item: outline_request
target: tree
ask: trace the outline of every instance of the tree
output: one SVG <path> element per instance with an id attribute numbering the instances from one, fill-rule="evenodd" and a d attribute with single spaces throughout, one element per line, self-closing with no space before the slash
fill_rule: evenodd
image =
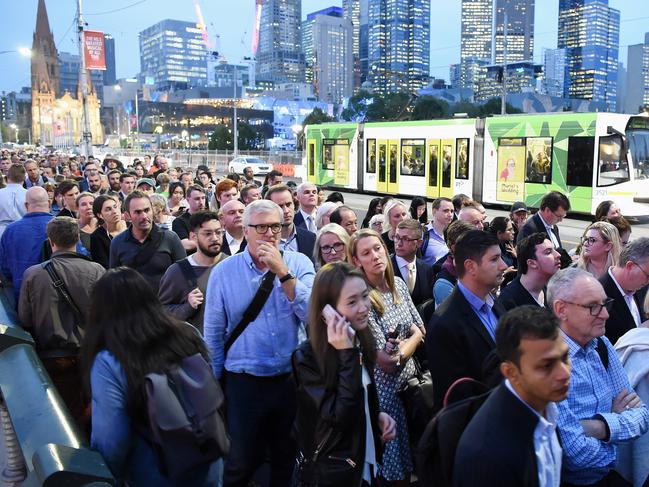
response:
<path id="1" fill-rule="evenodd" d="M 302 124 L 303 128 L 309 125 L 313 125 L 325 123 L 333 121 L 333 118 L 328 115 L 320 108 L 316 107 L 310 114 L 306 116 Z"/>
<path id="2" fill-rule="evenodd" d="M 366 116 L 368 109 L 379 97 L 365 90 L 360 90 L 357 94 L 353 95 L 349 100 L 347 107 L 342 111 L 342 118 L 347 121 L 362 122 L 366 121 Z"/>
<path id="3" fill-rule="evenodd" d="M 237 130 L 238 150 L 257 150 L 263 143 L 263 136 L 249 124 L 245 122 L 239 121 L 237 125 Z"/>
<path id="4" fill-rule="evenodd" d="M 376 117 L 372 120 L 379 121 L 383 120 L 387 121 L 406 120 L 410 117 L 408 110 L 412 101 L 412 97 L 410 94 L 402 92 L 395 93 L 388 93 L 383 97 L 384 103 L 382 112 L 376 114 Z"/>
<path id="5" fill-rule="evenodd" d="M 230 130 L 227 126 L 223 125 L 217 125 L 213 133 L 211 134 L 210 139 L 208 146 L 208 150 L 233 150 L 233 139 Z"/>
<path id="6" fill-rule="evenodd" d="M 479 107 L 479 116 L 485 117 L 491 115 L 501 114 L 501 105 L 502 103 L 500 98 L 492 98 L 486 102 Z M 522 111 L 518 109 L 507 103 L 506 106 L 506 113 L 511 114 L 522 113 Z"/>
<path id="7" fill-rule="evenodd" d="M 480 112 L 479 107 L 472 103 L 467 100 L 462 100 L 455 104 L 452 109 L 452 114 L 465 113 L 471 118 L 478 117 Z"/>
<path id="8" fill-rule="evenodd" d="M 418 98 L 413 110 L 411 118 L 413 120 L 428 120 L 448 117 L 449 113 L 449 106 L 446 101 L 430 96 L 423 96 Z"/>

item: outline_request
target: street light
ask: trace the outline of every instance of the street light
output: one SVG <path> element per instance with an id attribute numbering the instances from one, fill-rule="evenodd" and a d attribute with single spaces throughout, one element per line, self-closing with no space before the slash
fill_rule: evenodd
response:
<path id="1" fill-rule="evenodd" d="M 24 57 L 31 57 L 32 53 L 32 51 L 28 48 L 24 47 L 20 47 L 15 50 L 6 50 L 0 51 L 0 54 L 11 53 L 17 53 Z"/>
<path id="2" fill-rule="evenodd" d="M 17 145 L 19 141 L 18 142 L 19 129 L 17 125 L 12 123 L 11 125 L 10 123 L 10 128 L 14 129 L 15 131 L 15 141 Z"/>

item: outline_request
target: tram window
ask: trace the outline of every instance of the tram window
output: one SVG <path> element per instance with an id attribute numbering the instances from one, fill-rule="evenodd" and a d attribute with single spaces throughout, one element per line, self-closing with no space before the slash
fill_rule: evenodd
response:
<path id="1" fill-rule="evenodd" d="M 425 139 L 402 139 L 401 146 L 402 152 L 401 157 L 400 175 L 425 176 Z"/>
<path id="2" fill-rule="evenodd" d="M 633 166 L 635 179 L 649 179 L 649 130 L 644 129 L 644 125 L 642 125 L 643 129 L 627 130 L 627 135 L 629 142 L 629 146 L 632 157 Z"/>
<path id="3" fill-rule="evenodd" d="M 335 166 L 334 161 L 334 147 L 335 141 L 328 139 L 324 139 L 323 142 L 322 168 L 326 170 L 333 170 Z"/>
<path id="4" fill-rule="evenodd" d="M 438 152 L 439 148 L 437 144 L 430 144 L 428 149 L 429 155 L 428 153 L 429 167 L 428 186 L 436 187 L 438 183 Z"/>
<path id="5" fill-rule="evenodd" d="M 391 144 L 389 154 L 389 183 L 396 183 L 397 172 L 398 156 L 398 146 Z"/>
<path id="6" fill-rule="evenodd" d="M 386 182 L 386 172 L 387 164 L 386 166 L 387 158 L 387 149 L 386 144 L 380 144 L 379 147 L 378 163 L 379 163 L 378 169 L 379 173 L 378 178 L 379 182 Z"/>
<path id="7" fill-rule="evenodd" d="M 569 137 L 568 148 L 567 170 L 566 183 L 569 186 L 579 186 L 592 187 L 592 182 L 594 147 L 594 137 Z"/>
<path id="8" fill-rule="evenodd" d="M 618 135 L 613 135 L 600 138 L 598 163 L 597 186 L 609 186 L 629 181 L 629 171 L 628 162 L 624 153 L 622 138 Z"/>
<path id="9" fill-rule="evenodd" d="M 323 139 L 322 168 L 326 170 L 332 170 L 336 169 L 336 164 L 338 164 L 338 170 L 342 171 L 346 171 L 348 167 L 349 151 L 349 141 L 345 139 Z"/>
<path id="10" fill-rule="evenodd" d="M 526 139 L 526 163 L 525 182 L 530 183 L 536 183 L 547 184 L 551 183 L 552 177 L 552 137 L 530 137 Z"/>
<path id="11" fill-rule="evenodd" d="M 456 179 L 469 179 L 469 139 L 464 138 L 462 139 L 457 139 L 456 146 L 456 173 L 455 175 Z"/>
<path id="12" fill-rule="evenodd" d="M 376 139 L 367 139 L 367 146 L 366 173 L 376 173 Z"/>
<path id="13" fill-rule="evenodd" d="M 308 146 L 308 160 L 309 174 L 313 175 L 315 172 L 315 144 L 313 143 L 309 143 Z"/>
<path id="14" fill-rule="evenodd" d="M 443 145 L 442 148 L 442 187 L 449 188 L 451 187 L 452 163 L 452 145 Z"/>

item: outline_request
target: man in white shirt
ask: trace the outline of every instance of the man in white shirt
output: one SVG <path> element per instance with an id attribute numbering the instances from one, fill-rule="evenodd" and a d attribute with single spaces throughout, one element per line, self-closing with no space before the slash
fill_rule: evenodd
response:
<path id="1" fill-rule="evenodd" d="M 20 164 L 12 164 L 9 168 L 7 174 L 8 185 L 4 188 L 0 189 L 0 237 L 8 225 L 20 219 L 27 211 L 25 204 L 26 192 L 28 191 L 22 186 L 25 179 L 25 168 Z"/>
<path id="2" fill-rule="evenodd" d="M 407 219 L 400 222 L 397 226 L 394 237 L 395 249 L 395 253 L 392 257 L 395 276 L 402 278 L 407 285 L 413 302 L 416 306 L 421 304 L 428 300 L 432 299 L 432 294 L 434 275 L 432 267 L 422 260 L 416 257 L 417 252 L 422 240 L 422 227 L 419 221 L 414 219 Z"/>
<path id="3" fill-rule="evenodd" d="M 434 200 L 432 204 L 432 218 L 426 229 L 426 233 L 422 247 L 423 260 L 428 264 L 432 266 L 440 259 L 448 254 L 449 250 L 444 238 L 444 232 L 447 226 L 452 222 L 454 213 L 454 207 L 452 201 L 448 198 L 442 197 Z"/>
<path id="4" fill-rule="evenodd" d="M 234 255 L 244 249 L 246 245 L 246 241 L 244 236 L 243 219 L 243 215 L 245 207 L 239 200 L 233 199 L 225 203 L 221 208 L 219 213 L 222 224 L 225 230 L 222 245 L 221 252 L 227 255 Z"/>
<path id="5" fill-rule="evenodd" d="M 605 335 L 613 344 L 626 332 L 640 325 L 645 319 L 642 303 L 646 289 L 639 293 L 649 282 L 649 238 L 643 237 L 629 242 L 622 250 L 618 264 L 610 268 L 599 280 L 603 287 L 607 297 L 614 300 L 606 324 Z"/>
<path id="6" fill-rule="evenodd" d="M 571 370 L 568 347 L 559 331 L 559 321 L 549 309 L 532 306 L 521 306 L 506 313 L 500 320 L 496 333 L 497 352 L 502 361 L 500 369 L 506 381 L 493 391 L 464 430 L 456 451 L 453 485 L 459 487 L 479 486 L 484 487 L 516 487 L 526 485 L 537 485 L 541 487 L 559 487 L 561 480 L 562 450 L 556 433 L 558 412 L 556 403 L 565 399 L 568 393 Z"/>
<path id="7" fill-rule="evenodd" d="M 316 220 L 317 193 L 318 191 L 316 186 L 312 183 L 308 182 L 304 182 L 297 187 L 297 196 L 299 203 L 299 210 L 295 216 L 294 222 L 297 227 L 302 227 L 314 233 L 317 233 Z"/>

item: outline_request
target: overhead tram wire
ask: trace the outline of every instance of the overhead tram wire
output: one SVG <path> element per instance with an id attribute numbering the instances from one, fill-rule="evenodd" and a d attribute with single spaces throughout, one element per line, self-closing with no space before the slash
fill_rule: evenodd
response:
<path id="1" fill-rule="evenodd" d="M 83 14 L 86 16 L 96 16 L 109 14 L 122 11 L 133 7 L 146 2 L 149 0 L 140 0 L 138 1 L 120 8 L 110 10 L 101 12 L 89 13 Z"/>

